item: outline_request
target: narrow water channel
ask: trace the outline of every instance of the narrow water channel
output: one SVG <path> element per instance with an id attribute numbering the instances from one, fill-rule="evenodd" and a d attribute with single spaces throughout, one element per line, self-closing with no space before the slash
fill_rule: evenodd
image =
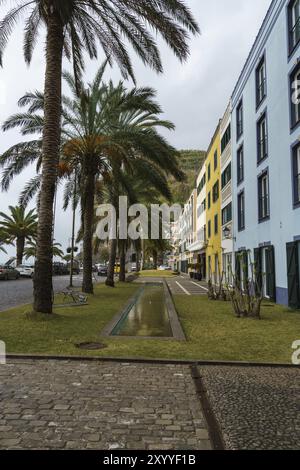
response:
<path id="1" fill-rule="evenodd" d="M 131 310 L 122 318 L 113 331 L 111 335 L 126 336 L 159 337 L 172 337 L 172 332 L 165 300 L 164 289 L 163 285 L 145 285 L 145 286 Z"/>

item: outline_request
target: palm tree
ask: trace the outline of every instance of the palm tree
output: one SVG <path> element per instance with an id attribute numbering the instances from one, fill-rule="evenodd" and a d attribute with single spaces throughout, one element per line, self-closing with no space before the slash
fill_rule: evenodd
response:
<path id="1" fill-rule="evenodd" d="M 146 205 L 147 207 L 151 204 L 159 204 L 164 197 L 169 203 L 172 199 L 172 196 L 167 179 L 166 174 L 157 167 L 152 165 L 151 172 L 148 162 L 141 160 L 135 168 L 132 174 L 128 174 L 124 175 L 126 185 L 123 184 L 123 189 L 128 197 L 129 204 L 132 205 L 137 203 Z M 137 252 L 137 258 L 139 258 L 139 253 L 141 250 L 141 238 L 132 242 L 129 240 L 119 240 L 118 246 L 119 250 L 120 268 L 119 280 L 124 283 L 126 279 L 125 271 L 126 257 L 126 251 L 132 243 Z M 139 260 L 137 260 L 137 271 L 139 271 Z M 150 225 L 150 220 L 148 220 L 148 225 Z"/>
<path id="2" fill-rule="evenodd" d="M 36 242 L 33 240 L 29 241 L 28 241 L 24 250 L 24 255 L 26 260 L 30 258 L 35 258 L 36 256 L 36 251 L 37 247 L 36 246 Z M 61 248 L 61 244 L 57 243 L 53 243 L 52 247 L 52 251 L 53 257 L 64 258 L 64 253 Z"/>
<path id="3" fill-rule="evenodd" d="M 8 239 L 7 235 L 4 230 L 0 227 L 0 251 L 6 254 L 7 254 L 6 250 L 5 250 L 4 246 L 8 244 L 11 244 L 9 239 Z"/>
<path id="4" fill-rule="evenodd" d="M 154 271 L 158 269 L 158 256 L 172 249 L 169 240 L 165 240 L 161 238 L 157 240 L 147 240 L 145 246 L 145 255 L 153 258 L 153 265 Z"/>
<path id="5" fill-rule="evenodd" d="M 22 18 L 25 25 L 24 54 L 26 62 L 30 63 L 41 25 L 46 28 L 46 65 L 44 95 L 45 99 L 42 153 L 43 157 L 42 186 L 39 210 L 36 273 L 34 284 L 34 310 L 46 313 L 52 313 L 52 241 L 53 207 L 59 157 L 60 141 L 62 87 L 61 83 L 63 54 L 69 59 L 73 58 L 73 68 L 78 91 L 80 76 L 84 68 L 84 51 L 92 58 L 97 58 L 97 40 L 110 63 L 116 62 L 125 78 L 129 76 L 134 80 L 134 74 L 130 58 L 123 43 L 123 36 L 127 39 L 143 62 L 158 72 L 164 71 L 155 39 L 149 32 L 148 27 L 156 34 L 160 33 L 177 57 L 182 61 L 188 57 L 189 51 L 187 41 L 189 32 L 196 35 L 200 30 L 191 13 L 181 0 L 139 0 L 138 2 L 130 0 L 22 0 L 4 16 L 0 24 L 0 66 L 3 61 L 3 53 L 16 22 Z M 29 15 L 24 19 L 26 11 Z"/>
<path id="6" fill-rule="evenodd" d="M 26 215 L 24 207 L 20 206 L 13 207 L 9 205 L 10 215 L 0 212 L 0 217 L 2 217 L 2 220 L 0 220 L 0 227 L 3 232 L 11 242 L 16 241 L 16 248 L 17 252 L 16 256 L 17 262 L 17 266 L 21 265 L 23 260 L 25 244 L 26 240 L 30 241 L 36 236 L 37 230 L 37 221 L 38 217 L 34 209 L 29 211 Z"/>
<path id="7" fill-rule="evenodd" d="M 80 85 L 81 93 L 77 96 L 75 78 L 65 72 L 64 76 L 70 87 L 74 99 L 64 99 L 64 126 L 63 133 L 68 141 L 64 144 L 63 153 L 70 165 L 75 167 L 80 165 L 81 185 L 81 201 L 83 216 L 83 291 L 87 293 L 93 293 L 92 272 L 92 247 L 96 181 L 101 176 L 109 189 L 110 194 L 109 201 L 117 208 L 118 198 L 120 194 L 114 182 L 121 180 L 124 168 L 129 171 L 140 168 L 150 176 L 154 167 L 167 171 L 177 178 L 182 178 L 182 173 L 178 168 L 177 151 L 157 132 L 156 128 L 174 129 L 174 125 L 168 121 L 160 120 L 158 116 L 161 112 L 160 106 L 154 101 L 155 93 L 151 88 L 137 88 L 127 91 L 121 81 L 116 87 L 111 82 L 107 85 L 102 82 L 105 64 L 100 67 L 93 83 L 86 90 L 83 84 Z M 109 266 L 114 266 L 117 246 L 116 240 L 110 240 L 111 256 Z M 113 285 L 113 274 L 109 267 L 108 273 L 107 285 Z"/>

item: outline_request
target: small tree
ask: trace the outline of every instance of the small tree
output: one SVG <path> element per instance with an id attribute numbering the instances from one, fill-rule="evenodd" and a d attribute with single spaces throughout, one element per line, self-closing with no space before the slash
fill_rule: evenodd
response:
<path id="1" fill-rule="evenodd" d="M 233 285 L 226 284 L 226 290 L 232 303 L 235 314 L 239 318 L 244 317 L 260 319 L 261 317 L 261 305 L 264 297 L 263 294 L 263 289 L 264 275 L 261 276 L 261 282 L 259 282 L 259 273 L 256 265 L 251 258 L 251 252 L 250 250 L 245 253 L 247 253 L 246 263 L 243 253 L 238 255 L 237 260 L 240 264 L 241 268 L 241 273 L 243 273 L 243 280 L 236 274 L 233 273 L 231 267 L 231 277 L 233 280 Z M 248 275 L 248 261 L 249 259 L 250 273 L 250 278 Z"/>
<path id="2" fill-rule="evenodd" d="M 208 296 L 209 300 L 221 300 L 226 301 L 227 299 L 226 291 L 224 285 L 224 279 L 226 279 L 226 277 L 224 271 L 221 272 L 220 268 L 220 264 L 218 262 L 218 273 L 215 272 L 213 275 L 214 279 L 213 283 L 211 277 L 208 282 Z"/>

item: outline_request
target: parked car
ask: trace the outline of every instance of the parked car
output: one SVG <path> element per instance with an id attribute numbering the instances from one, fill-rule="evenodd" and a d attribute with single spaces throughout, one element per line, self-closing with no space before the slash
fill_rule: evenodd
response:
<path id="1" fill-rule="evenodd" d="M 21 265 L 17 267 L 16 268 L 16 269 L 20 274 L 21 277 L 28 277 L 33 278 L 34 276 L 34 267 L 29 265 Z"/>
<path id="2" fill-rule="evenodd" d="M 131 267 L 131 271 L 134 272 L 138 271 L 137 270 L 137 264 L 136 263 L 132 263 Z"/>
<path id="3" fill-rule="evenodd" d="M 161 265 L 158 269 L 160 271 L 171 271 L 171 267 L 165 265 Z"/>
<path id="4" fill-rule="evenodd" d="M 99 265 L 98 268 L 98 276 L 105 277 L 107 276 L 108 270 L 106 265 Z"/>
<path id="5" fill-rule="evenodd" d="M 53 275 L 65 275 L 69 274 L 69 272 L 67 264 L 59 262 L 54 262 L 53 265 Z"/>
<path id="6" fill-rule="evenodd" d="M 20 273 L 14 268 L 10 266 L 0 266 L 0 279 L 3 280 L 16 280 L 20 278 Z"/>

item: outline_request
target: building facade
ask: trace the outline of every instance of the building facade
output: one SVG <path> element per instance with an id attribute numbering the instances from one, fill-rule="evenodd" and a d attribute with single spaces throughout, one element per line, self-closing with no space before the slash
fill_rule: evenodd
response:
<path id="1" fill-rule="evenodd" d="M 299 92 L 300 80 L 300 0 L 273 0 L 232 95 L 232 152 L 234 235 L 236 258 L 236 272 L 240 271 L 238 264 L 241 253 L 247 261 L 250 269 L 251 261 L 256 263 L 257 271 L 265 296 L 279 303 L 300 309 L 300 109 L 300 104 L 295 95 Z"/>
<path id="2" fill-rule="evenodd" d="M 205 163 L 206 167 L 206 235 L 207 239 L 206 256 L 207 279 L 218 282 L 222 268 L 221 227 L 221 209 L 220 186 L 220 156 L 221 152 L 220 129 L 220 123 L 219 123 L 209 146 Z"/>
<path id="3" fill-rule="evenodd" d="M 222 228 L 221 232 L 222 240 L 221 244 L 222 252 L 222 266 L 223 280 L 228 283 L 232 284 L 233 246 L 233 218 L 232 183 L 232 159 L 231 136 L 231 103 L 229 103 L 220 125 L 221 153 L 221 177 L 220 181 L 221 193 L 221 222 Z"/>

